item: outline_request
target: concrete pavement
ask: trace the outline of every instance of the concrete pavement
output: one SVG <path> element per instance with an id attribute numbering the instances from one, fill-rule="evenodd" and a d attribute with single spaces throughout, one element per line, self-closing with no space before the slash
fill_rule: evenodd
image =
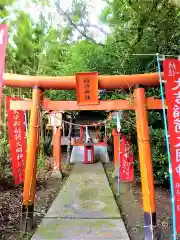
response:
<path id="1" fill-rule="evenodd" d="M 76 164 L 70 176 L 57 197 L 32 238 L 32 240 L 60 240 L 58 239 L 67 240 L 92 240 L 109 239 L 113 240 L 117 239 L 122 240 L 129 240 L 129 238 L 115 201 L 101 162 L 94 164 Z"/>

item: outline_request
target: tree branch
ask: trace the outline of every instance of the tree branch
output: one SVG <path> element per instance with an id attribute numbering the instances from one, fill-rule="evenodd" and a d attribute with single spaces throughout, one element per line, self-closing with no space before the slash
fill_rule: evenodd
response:
<path id="1" fill-rule="evenodd" d="M 78 28 L 78 27 L 69 16 L 60 6 L 55 0 L 55 5 L 58 12 L 59 13 L 64 15 L 72 26 L 84 37 L 90 41 L 95 44 L 97 44 L 104 45 L 100 43 L 97 43 L 94 39 L 87 35 L 82 31 Z"/>
<path id="2" fill-rule="evenodd" d="M 104 35 L 108 36 L 108 32 L 107 32 L 102 28 L 94 24 L 85 24 L 84 27 L 91 28 L 95 28 L 102 32 Z M 75 26 L 79 27 L 77 26 L 83 26 L 81 24 L 79 24 Z"/>

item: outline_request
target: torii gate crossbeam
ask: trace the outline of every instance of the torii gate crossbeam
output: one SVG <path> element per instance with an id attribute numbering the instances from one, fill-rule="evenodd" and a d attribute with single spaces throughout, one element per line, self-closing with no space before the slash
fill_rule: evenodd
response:
<path id="1" fill-rule="evenodd" d="M 150 98 L 146 98 L 144 87 L 149 86 L 159 86 L 159 78 L 158 73 L 151 73 L 147 74 L 104 76 L 98 76 L 98 89 L 126 89 L 134 87 L 133 101 L 131 104 L 129 100 L 104 101 L 100 101 L 98 105 L 78 106 L 75 101 L 71 101 L 72 106 L 69 102 L 63 103 L 60 101 L 55 101 L 55 102 L 43 99 L 43 91 L 46 89 L 69 90 L 76 90 L 76 80 L 75 76 L 68 77 L 64 76 L 58 77 L 29 76 L 9 74 L 4 74 L 4 85 L 10 87 L 33 88 L 32 101 L 27 101 L 16 103 L 15 105 L 11 104 L 16 111 L 18 106 L 21 110 L 24 109 L 31 109 L 31 119 L 29 127 L 27 154 L 27 158 L 25 174 L 23 209 L 29 211 L 33 211 L 35 192 L 36 176 L 35 174 L 37 158 L 36 154 L 37 152 L 37 147 L 38 127 L 40 124 L 39 117 L 40 109 L 41 107 L 50 109 L 59 110 L 66 107 L 69 109 L 78 110 L 86 109 L 91 110 L 101 110 L 106 109 L 110 110 L 117 109 L 135 110 L 136 116 L 136 125 L 138 141 L 139 156 L 141 176 L 142 190 L 145 227 L 146 240 L 153 240 L 155 225 L 156 227 L 156 209 L 154 187 L 151 152 L 149 135 L 148 120 L 147 113 L 148 109 L 162 109 L 161 100 Z M 29 181 L 30 176 L 32 178 L 31 185 Z M 33 171 L 29 169 L 33 167 Z"/>
<path id="2" fill-rule="evenodd" d="M 7 73 L 3 75 L 4 81 L 4 85 L 6 86 L 13 87 L 28 88 L 32 88 L 33 86 L 37 86 L 45 90 L 46 89 L 69 90 L 75 90 L 76 88 L 76 81 L 75 76 L 62 76 L 58 77 L 46 76 L 33 76 L 23 75 L 9 74 Z M 98 84 L 99 89 L 127 89 L 136 85 L 136 84 L 140 84 L 144 86 L 160 85 L 159 84 L 159 80 L 158 73 L 149 73 L 147 74 L 125 75 L 111 75 L 113 76 L 107 75 L 99 75 L 98 78 L 99 79 Z"/>

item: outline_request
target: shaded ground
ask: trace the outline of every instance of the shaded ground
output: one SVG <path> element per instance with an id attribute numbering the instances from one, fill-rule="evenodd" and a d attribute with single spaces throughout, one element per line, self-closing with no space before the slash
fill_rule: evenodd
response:
<path id="1" fill-rule="evenodd" d="M 128 232 L 131 240 L 144 240 L 144 224 L 142 204 L 141 191 L 140 185 L 135 183 L 134 184 L 126 183 L 121 183 L 120 188 L 120 197 L 116 196 L 117 191 L 117 187 L 112 178 L 113 166 L 112 164 L 105 164 L 104 167 L 107 175 L 114 194 L 115 194 L 115 198 L 120 210 Z M 156 239 L 168 240 L 172 239 L 171 238 L 171 208 L 170 195 L 168 190 L 160 187 L 155 187 L 156 194 L 157 212 L 158 228 L 157 235 L 159 238 Z M 179 238 L 176 239 L 180 239 L 180 236 Z"/>
<path id="2" fill-rule="evenodd" d="M 22 196 L 23 190 L 22 186 L 15 187 L 15 186 L 3 183 L 3 187 L 1 184 L 0 193 L 0 239 L 5 240 L 20 240 L 20 224 L 21 216 Z M 50 171 L 44 171 L 40 173 L 39 172 L 37 184 L 36 200 L 35 211 L 36 211 L 35 216 L 35 229 L 41 220 L 44 216 L 51 205 L 53 201 L 59 192 L 59 191 L 67 179 L 70 172 L 72 168 L 72 164 L 66 168 L 66 175 L 63 180 L 61 180 L 54 176 L 52 176 Z"/>

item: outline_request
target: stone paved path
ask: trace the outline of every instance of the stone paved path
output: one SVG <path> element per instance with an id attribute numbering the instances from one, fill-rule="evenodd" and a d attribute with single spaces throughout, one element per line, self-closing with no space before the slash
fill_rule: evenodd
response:
<path id="1" fill-rule="evenodd" d="M 60 240 L 58 239 L 67 240 L 98 240 L 102 239 L 104 240 L 109 239 L 113 240 L 117 239 L 122 240 L 129 240 L 129 238 L 119 212 L 106 176 L 103 167 L 101 163 L 97 163 L 95 164 L 76 164 L 71 174 L 60 193 L 57 197 L 32 238 L 32 240 Z"/>

